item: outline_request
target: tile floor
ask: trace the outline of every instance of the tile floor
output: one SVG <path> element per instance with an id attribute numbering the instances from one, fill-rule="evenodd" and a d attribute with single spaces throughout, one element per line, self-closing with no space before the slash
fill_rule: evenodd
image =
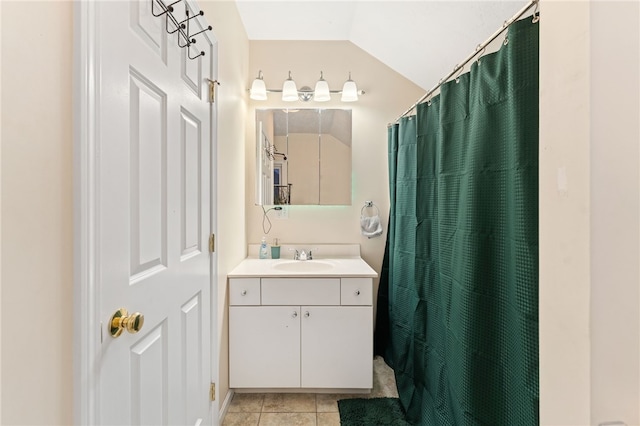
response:
<path id="1" fill-rule="evenodd" d="M 236 393 L 233 398 L 223 422 L 222 426 L 339 426 L 340 422 L 337 403 L 338 399 L 355 398 L 398 397 L 393 372 L 384 362 L 383 358 L 377 357 L 374 360 L 374 385 L 371 394 L 305 394 L 301 393 L 291 394 L 270 393 L 262 394 Z"/>

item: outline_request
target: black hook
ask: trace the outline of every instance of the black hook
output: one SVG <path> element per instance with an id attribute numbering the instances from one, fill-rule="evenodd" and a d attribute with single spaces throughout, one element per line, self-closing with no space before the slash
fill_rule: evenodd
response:
<path id="1" fill-rule="evenodd" d="M 170 31 L 169 26 L 169 19 L 166 20 L 166 30 L 168 34 L 172 34 L 180 30 L 184 30 L 186 27 L 182 24 L 178 24 L 175 20 L 171 14 L 167 16 L 171 16 L 171 20 L 175 27 L 175 29 Z"/>
<path id="2" fill-rule="evenodd" d="M 194 57 L 191 56 L 190 50 L 189 49 L 188 54 L 189 59 L 196 59 L 201 56 L 205 56 L 205 52 L 203 51 L 199 52 L 201 53 L 199 54 Z"/>
<path id="3" fill-rule="evenodd" d="M 190 17 L 188 7 L 185 10 L 186 19 L 180 22 L 180 28 L 185 30 L 185 21 L 186 23 L 186 33 L 182 30 L 180 31 L 180 35 L 185 39 L 186 43 L 184 45 L 180 43 L 180 37 L 178 37 L 178 45 L 182 48 L 190 46 L 193 43 L 195 43 L 195 39 L 192 39 L 189 33 L 190 20 L 195 19 L 198 15 L 203 16 L 205 12 L 201 11 L 199 13 Z"/>
<path id="4" fill-rule="evenodd" d="M 201 11 L 199 13 L 190 17 L 189 16 L 189 11 L 187 8 L 185 11 L 186 17 L 187 18 L 180 22 L 180 24 L 184 24 L 186 21 L 188 26 L 188 21 L 197 17 L 198 16 L 203 16 L 205 12 Z"/>
<path id="5" fill-rule="evenodd" d="M 158 17 L 169 13 L 174 11 L 173 7 L 172 6 L 183 0 L 178 0 L 174 2 L 167 6 L 160 0 L 152 0 L 152 14 L 156 17 Z M 154 5 L 157 1 L 158 2 L 164 11 L 158 14 L 157 14 L 153 11 L 155 10 Z"/>
<path id="6" fill-rule="evenodd" d="M 180 48 L 185 48 L 187 46 L 189 59 L 195 59 L 205 55 L 205 51 L 201 51 L 197 56 L 192 56 L 190 50 L 190 46 L 196 43 L 196 39 L 194 37 L 206 31 L 211 31 L 212 27 L 210 26 L 193 34 L 190 34 L 190 21 L 199 16 L 203 16 L 205 12 L 201 11 L 190 16 L 189 6 L 185 4 L 185 19 L 179 22 L 177 20 L 173 14 L 174 9 L 173 6 L 183 0 L 177 0 L 168 5 L 165 5 L 162 0 L 151 0 L 152 4 L 152 14 L 156 17 L 166 15 L 165 27 L 168 34 L 179 33 L 177 43 Z M 154 5 L 157 1 L 163 11 L 160 13 L 156 13 Z M 174 28 L 170 28 L 169 22 L 170 20 Z"/>
<path id="7" fill-rule="evenodd" d="M 194 36 L 198 35 L 207 31 L 211 31 L 212 30 L 212 26 L 208 26 L 208 27 L 196 33 L 191 35 L 192 36 Z M 193 42 L 195 43 L 195 39 Z"/>

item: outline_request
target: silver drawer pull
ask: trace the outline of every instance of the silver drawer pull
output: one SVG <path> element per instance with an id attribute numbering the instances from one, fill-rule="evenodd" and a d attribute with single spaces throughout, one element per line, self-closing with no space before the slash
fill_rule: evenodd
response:
<path id="1" fill-rule="evenodd" d="M 360 294 L 360 290 L 356 290 L 355 293 L 356 296 L 359 296 Z"/>
<path id="2" fill-rule="evenodd" d="M 292 318 L 296 318 L 298 315 L 297 311 L 294 311 L 292 315 Z"/>
<path id="3" fill-rule="evenodd" d="M 242 296 L 246 296 L 247 292 L 246 290 L 243 290 L 241 293 Z"/>
<path id="4" fill-rule="evenodd" d="M 307 318 L 311 317 L 310 316 L 310 313 L 307 311 L 306 311 L 304 316 Z"/>

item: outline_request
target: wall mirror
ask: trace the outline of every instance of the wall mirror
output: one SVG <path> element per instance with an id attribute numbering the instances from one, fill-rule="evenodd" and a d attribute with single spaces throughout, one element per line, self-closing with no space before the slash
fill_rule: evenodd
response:
<path id="1" fill-rule="evenodd" d="M 256 109 L 256 205 L 351 205 L 352 135 L 352 119 L 351 110 L 339 109 Z"/>

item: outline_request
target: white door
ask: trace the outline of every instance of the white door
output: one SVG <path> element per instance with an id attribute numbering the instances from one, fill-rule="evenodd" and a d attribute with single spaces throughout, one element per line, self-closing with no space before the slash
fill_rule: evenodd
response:
<path id="1" fill-rule="evenodd" d="M 175 424 L 186 425 L 214 423 L 209 395 L 211 372 L 211 310 L 212 256 L 207 248 L 212 227 L 211 187 L 212 183 L 211 159 L 213 110 L 208 101 L 207 79 L 213 79 L 215 53 L 211 33 L 197 37 L 198 50 L 205 50 L 205 56 L 190 60 L 198 51 L 178 47 L 178 33 L 167 34 L 165 16 L 156 17 L 151 14 L 152 0 L 101 1 L 96 5 L 97 63 L 95 74 L 97 79 L 96 208 L 96 279 L 103 336 L 99 358 L 97 420 L 102 425 L 139 424 L 156 425 Z M 116 339 L 109 334 L 109 318 L 119 308 L 144 314 L 144 325 L 136 335 L 125 331 Z M 185 18 L 185 1 L 175 4 L 174 14 L 179 21 Z M 190 21 L 191 34 L 200 30 L 203 17 Z"/>

